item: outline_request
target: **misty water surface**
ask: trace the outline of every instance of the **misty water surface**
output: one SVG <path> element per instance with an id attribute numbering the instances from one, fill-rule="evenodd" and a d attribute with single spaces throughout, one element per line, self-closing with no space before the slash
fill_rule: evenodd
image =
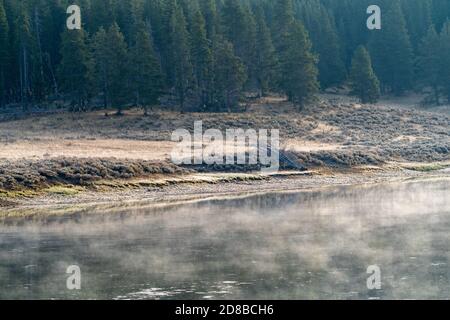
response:
<path id="1" fill-rule="evenodd" d="M 312 192 L 267 194 L 235 199 L 206 201 L 161 209 L 141 208 L 127 208 L 113 214 L 82 215 L 75 219 L 58 219 L 51 222 L 29 221 L 18 226 L 4 225 L 0 227 L 0 298 L 30 298 L 183 299 L 296 299 L 441 298 L 450 298 L 450 180 L 443 179 L 378 185 L 331 188 Z M 77 265 L 81 268 L 82 278 L 81 291 L 71 291 L 66 288 L 66 268 L 70 265 Z M 382 290 L 368 290 L 366 284 L 368 265 L 379 265 L 382 273 Z"/>

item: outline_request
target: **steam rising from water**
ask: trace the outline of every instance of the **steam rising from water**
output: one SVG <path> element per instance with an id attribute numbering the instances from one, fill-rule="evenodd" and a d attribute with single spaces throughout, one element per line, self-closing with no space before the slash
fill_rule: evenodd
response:
<path id="1" fill-rule="evenodd" d="M 270 194 L 232 200 L 207 201 L 165 209 L 125 208 L 122 215 L 94 215 L 74 221 L 59 221 L 48 224 L 30 223 L 20 227 L 6 226 L 0 227 L 0 298 L 115 298 L 119 299 L 216 298 L 276 299 L 349 298 L 450 298 L 449 248 L 450 232 L 450 181 L 445 179 L 361 187 L 342 187 L 313 192 Z M 80 266 L 82 275 L 82 291 L 68 291 L 66 287 L 66 266 L 75 264 Z M 382 290 L 370 292 L 366 286 L 366 267 L 377 264 L 382 270 Z"/>

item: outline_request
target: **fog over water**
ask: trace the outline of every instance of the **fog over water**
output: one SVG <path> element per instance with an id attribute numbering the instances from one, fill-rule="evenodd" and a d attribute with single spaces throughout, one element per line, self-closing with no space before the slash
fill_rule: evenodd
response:
<path id="1" fill-rule="evenodd" d="M 11 225 L 0 226 L 0 298 L 28 298 L 189 299 L 227 298 L 232 299 L 297 299 L 330 298 L 344 299 L 391 298 L 450 298 L 450 179 L 440 179 L 376 185 L 328 188 L 316 191 L 259 195 L 236 199 L 212 200 L 163 208 L 128 207 L 113 214 L 91 214 L 72 219 L 61 219 L 50 222 L 29 221 L 19 226 Z M 81 270 L 81 290 L 70 291 L 66 287 L 66 267 L 77 264 Z M 366 268 L 371 265 L 377 265 L 381 268 L 382 290 L 368 290 Z"/>

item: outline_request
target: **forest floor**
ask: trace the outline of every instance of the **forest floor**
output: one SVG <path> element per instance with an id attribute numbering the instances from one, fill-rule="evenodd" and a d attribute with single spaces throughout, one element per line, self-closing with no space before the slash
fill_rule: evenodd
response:
<path id="1" fill-rule="evenodd" d="M 375 105 L 361 105 L 355 99 L 340 95 L 323 94 L 317 102 L 301 111 L 277 96 L 250 102 L 245 113 L 183 113 L 156 109 L 144 117 L 141 110 L 131 109 L 123 116 L 115 116 L 113 109 L 84 113 L 62 113 L 0 122 L 0 216 L 10 214 L 20 208 L 33 208 L 54 205 L 142 200 L 182 199 L 221 193 L 240 192 L 254 192 L 263 190 L 290 189 L 337 184 L 367 183 L 400 178 L 450 176 L 450 108 L 444 107 L 423 110 L 415 97 L 383 99 Z M 193 131 L 194 121 L 203 120 L 203 130 L 212 128 L 224 131 L 231 128 L 254 129 L 280 129 L 281 147 L 306 170 L 301 173 L 290 170 L 270 177 L 233 167 L 227 172 L 217 172 L 217 168 L 192 168 L 175 166 L 168 160 L 174 143 L 170 141 L 172 132 L 178 128 Z"/>

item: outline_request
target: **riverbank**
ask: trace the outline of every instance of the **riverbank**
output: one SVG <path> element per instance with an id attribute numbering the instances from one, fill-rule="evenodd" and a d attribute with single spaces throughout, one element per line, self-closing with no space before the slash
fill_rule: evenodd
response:
<path id="1" fill-rule="evenodd" d="M 28 212 L 44 212 L 50 207 L 60 206 L 64 207 L 141 201 L 165 202 L 200 199 L 206 196 L 224 196 L 236 194 L 324 187 L 334 185 L 371 183 L 419 177 L 447 176 L 450 163 L 450 116 L 445 113 L 417 109 L 417 105 L 383 102 L 376 105 L 362 105 L 350 97 L 325 93 L 315 104 L 300 111 L 279 97 L 270 97 L 250 102 L 244 113 L 183 113 L 158 109 L 144 117 L 139 109 L 127 110 L 123 116 L 113 116 L 111 109 L 82 113 L 64 113 L 0 122 L 0 216 L 11 216 L 24 209 Z M 177 166 L 170 161 L 170 153 L 174 146 L 170 134 L 177 129 L 193 130 L 194 122 L 202 120 L 204 130 L 217 129 L 223 131 L 230 128 L 253 129 L 279 129 L 281 148 L 298 166 L 294 167 L 281 163 L 281 173 L 270 177 L 259 174 L 258 168 L 231 166 L 224 168 L 216 166 L 199 166 L 195 167 Z"/>
<path id="2" fill-rule="evenodd" d="M 450 178 L 450 164 L 445 165 L 446 169 L 430 170 L 430 166 L 422 165 L 405 165 L 400 166 L 392 164 L 383 168 L 377 167 L 362 167 L 349 170 L 338 170 L 334 171 L 324 170 L 300 172 L 280 172 L 270 176 L 253 173 L 211 173 L 189 174 L 181 176 L 165 176 L 155 177 L 151 179 L 118 180 L 113 183 L 99 183 L 98 189 L 68 188 L 56 188 L 45 193 L 31 197 L 21 197 L 14 199 L 14 204 L 5 205 L 0 211 L 0 220 L 7 221 L 19 218 L 46 219 L 58 216 L 68 217 L 89 214 L 94 211 L 121 212 L 124 207 L 143 206 L 164 206 L 196 201 L 244 196 L 263 193 L 280 192 L 310 191 L 325 188 L 354 185 L 369 185 L 412 180 L 446 178 Z"/>

